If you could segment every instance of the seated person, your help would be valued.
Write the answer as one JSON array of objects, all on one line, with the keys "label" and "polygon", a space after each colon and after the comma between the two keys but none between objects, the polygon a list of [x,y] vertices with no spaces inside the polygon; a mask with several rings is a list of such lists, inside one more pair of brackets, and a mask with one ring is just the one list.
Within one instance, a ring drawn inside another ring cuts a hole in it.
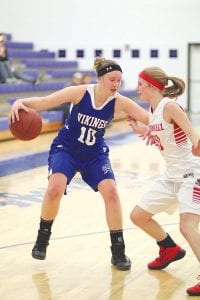
[{"label": "seated person", "polygon": [[19,83],[24,81],[27,82],[34,84],[34,85],[42,81],[43,77],[40,73],[38,76],[33,76],[33,77],[13,69],[10,63],[8,56],[7,50],[4,43],[5,39],[4,35],[2,34],[0,34],[0,83]]},{"label": "seated person", "polygon": [[82,76],[82,84],[88,84],[92,83],[92,76],[88,73],[84,73]]},{"label": "seated person", "polygon": [[82,77],[83,77],[82,73],[78,72],[75,72],[72,77],[71,85],[77,86],[78,85],[82,84]]}]

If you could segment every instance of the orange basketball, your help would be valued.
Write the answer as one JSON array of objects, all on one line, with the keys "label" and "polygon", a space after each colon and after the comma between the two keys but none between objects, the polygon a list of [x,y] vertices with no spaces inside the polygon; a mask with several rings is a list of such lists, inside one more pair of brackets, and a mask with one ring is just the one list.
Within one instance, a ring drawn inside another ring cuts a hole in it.
[{"label": "orange basketball", "polygon": [[42,119],[39,113],[36,111],[32,109],[28,108],[28,113],[24,110],[20,110],[19,113],[19,121],[15,121],[15,123],[11,123],[10,126],[10,130],[14,137],[21,140],[26,141],[31,140],[37,137],[40,133],[42,129]]}]

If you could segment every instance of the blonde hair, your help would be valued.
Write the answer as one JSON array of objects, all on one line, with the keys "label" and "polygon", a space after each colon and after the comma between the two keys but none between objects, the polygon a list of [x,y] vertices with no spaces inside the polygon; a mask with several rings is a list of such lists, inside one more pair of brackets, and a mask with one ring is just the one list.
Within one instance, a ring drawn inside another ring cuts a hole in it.
[{"label": "blonde hair", "polygon": [[102,69],[108,66],[117,65],[118,65],[114,60],[110,60],[106,59],[103,57],[96,57],[94,61],[94,67],[93,67],[94,69],[97,73]]},{"label": "blonde hair", "polygon": [[[180,78],[172,76],[168,76],[163,70],[158,67],[148,67],[144,69],[143,72],[147,73],[149,76],[155,79],[159,82],[165,86],[163,90],[162,89],[162,93],[164,97],[175,98],[183,94],[185,90],[185,82]],[[169,83],[170,80],[172,84],[170,85],[168,85]]]}]

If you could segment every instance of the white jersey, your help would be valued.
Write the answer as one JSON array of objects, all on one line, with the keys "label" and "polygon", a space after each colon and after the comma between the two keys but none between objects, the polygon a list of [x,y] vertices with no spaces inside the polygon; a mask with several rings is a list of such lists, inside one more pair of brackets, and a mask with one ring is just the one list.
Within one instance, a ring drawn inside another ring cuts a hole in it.
[{"label": "white jersey", "polygon": [[152,141],[154,145],[158,147],[163,157],[166,162],[166,168],[165,175],[167,179],[174,181],[182,181],[187,176],[194,176],[200,173],[200,158],[193,156],[192,151],[192,145],[190,141],[184,132],[176,123],[170,124],[165,121],[163,117],[163,113],[165,105],[169,102],[174,100],[167,98],[163,98],[158,105],[156,109],[153,113],[150,118],[150,128],[152,137]]}]

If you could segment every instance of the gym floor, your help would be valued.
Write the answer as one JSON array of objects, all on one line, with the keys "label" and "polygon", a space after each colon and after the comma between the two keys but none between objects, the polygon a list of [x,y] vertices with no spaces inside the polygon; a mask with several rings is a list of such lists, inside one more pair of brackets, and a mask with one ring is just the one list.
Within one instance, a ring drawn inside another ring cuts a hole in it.
[{"label": "gym floor", "polygon": [[[109,263],[111,258],[109,232],[105,221],[104,204],[99,194],[92,191],[77,175],[68,189],[68,194],[63,197],[59,213],[53,227],[53,231],[47,253],[47,259],[43,261],[34,260],[31,256],[31,250],[37,234],[42,198],[47,185],[47,162],[48,149],[55,133],[44,134],[32,141],[26,142],[15,140],[1,142],[0,149],[0,211],[1,219],[0,234],[1,238],[0,251],[1,262],[0,285],[0,299],[5,300],[100,300],[144,300],[167,300],[190,299],[185,290],[196,283],[196,276],[200,273],[199,264],[186,242],[179,231],[179,222],[178,209],[171,216],[163,212],[155,217],[172,236],[187,252],[185,258],[170,265],[163,271],[149,271],[146,264],[158,255],[158,248],[153,240],[142,231],[131,223],[129,216],[132,209],[141,195],[150,188],[154,181],[164,169],[164,163],[158,151],[152,147],[147,147],[137,136],[133,134],[125,121],[117,121],[109,129],[106,137],[110,150],[111,161],[115,172],[123,210],[124,220],[124,236],[126,244],[126,252],[132,261],[132,267],[130,271],[118,271]],[[195,117],[195,124],[200,130],[199,123]]]}]

